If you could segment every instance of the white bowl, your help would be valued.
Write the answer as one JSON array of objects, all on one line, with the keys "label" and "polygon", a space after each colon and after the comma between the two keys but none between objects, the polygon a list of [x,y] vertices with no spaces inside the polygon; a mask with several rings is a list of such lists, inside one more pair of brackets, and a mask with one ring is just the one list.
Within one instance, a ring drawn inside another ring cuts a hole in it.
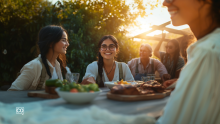
[{"label": "white bowl", "polygon": [[133,85],[138,83],[135,82],[127,82],[132,84],[115,84],[113,83],[117,81],[113,81],[111,82],[105,82],[105,86],[107,86],[110,90],[113,86],[118,85]]},{"label": "white bowl", "polygon": [[60,88],[56,88],[56,91],[60,97],[64,99],[65,101],[76,104],[88,103],[92,101],[94,98],[98,96],[101,91],[102,90],[95,92],[90,93],[92,92],[83,92],[73,93],[65,91],[60,91]]}]

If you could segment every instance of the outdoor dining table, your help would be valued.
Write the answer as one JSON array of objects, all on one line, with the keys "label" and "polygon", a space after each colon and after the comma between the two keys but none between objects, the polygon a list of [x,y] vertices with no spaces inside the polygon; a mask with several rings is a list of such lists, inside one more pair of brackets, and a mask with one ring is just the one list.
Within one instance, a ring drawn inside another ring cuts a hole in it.
[{"label": "outdoor dining table", "polygon": [[102,93],[98,94],[100,95],[94,99],[91,103],[83,104],[72,104],[68,103],[61,98],[53,99],[46,99],[35,97],[28,97],[27,95],[29,91],[0,91],[0,102],[9,104],[12,103],[24,103],[35,102],[39,102],[39,104],[42,104],[50,106],[55,107],[61,106],[69,109],[76,110],[86,108],[88,108],[94,105],[102,109],[105,109],[113,113],[127,115],[129,115],[146,114],[150,116],[156,117],[160,116],[161,113],[163,109],[169,98],[170,97],[166,97],[162,99],[149,100],[145,101],[135,101],[131,102],[119,101],[112,100],[107,98],[106,94],[110,91],[108,88],[101,88],[102,92]]}]

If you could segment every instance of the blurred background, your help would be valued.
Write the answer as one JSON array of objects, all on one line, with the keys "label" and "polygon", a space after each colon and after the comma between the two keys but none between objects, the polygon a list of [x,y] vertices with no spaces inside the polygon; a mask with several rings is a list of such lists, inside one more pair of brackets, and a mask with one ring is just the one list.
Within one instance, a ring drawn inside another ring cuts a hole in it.
[{"label": "blurred background", "polygon": [[[127,62],[133,58],[139,57],[139,48],[142,43],[149,43],[154,49],[159,40],[150,40],[146,38],[134,38],[138,35],[151,30],[153,25],[160,25],[171,20],[166,8],[162,6],[163,0],[0,0],[0,59],[0,86],[5,85],[10,85],[16,78],[17,74],[26,63],[38,56],[37,47],[37,36],[40,29],[47,25],[61,25],[67,30],[70,44],[67,51],[67,64],[71,71],[80,73],[80,82],[82,77],[84,76],[87,65],[92,62],[97,60],[98,48],[98,42],[102,36],[109,34],[113,35],[118,39],[120,47],[120,51],[116,60],[122,62]],[[189,39],[194,39],[187,25],[175,27],[170,24],[165,27],[188,32],[189,35],[182,36],[178,34],[165,32],[167,39],[179,38],[181,42],[184,42],[185,46],[183,44],[183,53],[189,43]],[[145,35],[160,38],[161,38],[161,30],[157,30]],[[160,49],[164,50],[164,46]]]}]

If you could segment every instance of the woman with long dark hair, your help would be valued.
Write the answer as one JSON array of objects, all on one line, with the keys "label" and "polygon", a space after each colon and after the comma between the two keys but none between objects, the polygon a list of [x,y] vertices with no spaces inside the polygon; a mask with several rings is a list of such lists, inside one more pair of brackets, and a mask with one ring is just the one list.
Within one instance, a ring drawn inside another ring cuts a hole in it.
[{"label": "woman with long dark hair", "polygon": [[171,79],[178,78],[181,68],[184,66],[184,59],[181,57],[180,52],[180,47],[178,41],[174,39],[170,40],[167,44],[166,48],[166,52],[160,52],[159,50],[162,43],[165,35],[163,33],[163,37],[162,39],[156,47],[154,51],[154,55],[158,57],[165,66],[168,72],[171,76]]},{"label": "woman with long dark hair", "polygon": [[187,49],[188,59],[187,63],[182,70],[179,78],[176,84],[175,90],[172,92],[170,97],[164,109],[163,115],[158,120],[157,124],[220,124],[220,96],[219,98],[220,90],[220,27],[220,0],[164,0],[163,5],[167,7],[171,15],[172,24],[175,26],[179,26],[184,24],[188,24],[198,41],[193,44]]},{"label": "woman with long dark hair", "polygon": [[98,87],[104,87],[104,82],[109,81],[115,81],[123,79],[123,80],[128,81],[134,81],[134,79],[128,66],[126,63],[123,63],[115,61],[115,58],[117,54],[119,51],[119,45],[117,40],[114,36],[110,35],[105,35],[107,36],[102,37],[98,45],[99,50],[98,55],[98,61],[96,61],[88,65],[86,71],[85,75],[83,78],[82,84],[95,83],[96,83],[100,86]]},{"label": "woman with long dark hair", "polygon": [[45,87],[45,81],[48,79],[59,79],[63,80],[62,73],[65,74],[67,73],[66,66],[66,56],[65,56],[67,48],[69,45],[68,39],[67,32],[65,29],[60,26],[51,25],[45,27],[40,30],[38,38],[38,43],[40,54],[38,57],[24,65],[24,66],[21,70],[20,74],[17,79],[13,82],[11,88],[10,86],[9,91],[12,90],[37,90],[44,89]]}]

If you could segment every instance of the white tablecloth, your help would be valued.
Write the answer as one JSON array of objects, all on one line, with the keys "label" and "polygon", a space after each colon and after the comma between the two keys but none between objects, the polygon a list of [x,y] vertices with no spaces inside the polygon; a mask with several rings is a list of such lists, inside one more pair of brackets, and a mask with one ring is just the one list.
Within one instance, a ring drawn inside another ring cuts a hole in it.
[{"label": "white tablecloth", "polygon": [[[93,105],[93,106],[87,108],[79,109],[72,110],[61,106],[53,106],[54,103],[61,102],[63,98],[58,98],[60,99],[41,101],[25,103],[11,103],[13,104],[4,103],[0,102],[0,124],[153,124],[155,123],[155,119],[146,115],[147,114],[133,115],[124,115],[114,114],[106,110]],[[16,114],[16,107],[24,107],[24,111],[23,115],[21,114]]]}]

